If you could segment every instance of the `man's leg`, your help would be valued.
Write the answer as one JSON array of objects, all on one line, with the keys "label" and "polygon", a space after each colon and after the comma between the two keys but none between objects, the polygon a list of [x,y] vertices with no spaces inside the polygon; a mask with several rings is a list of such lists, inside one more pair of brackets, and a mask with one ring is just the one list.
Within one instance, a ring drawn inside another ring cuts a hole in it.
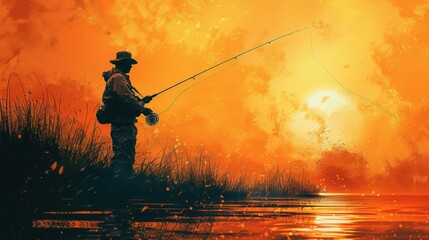
[{"label": "man's leg", "polygon": [[125,181],[134,175],[133,166],[135,159],[135,151],[136,141],[137,129],[134,124],[126,125],[121,125],[111,124],[111,135],[114,155],[112,159],[110,168],[114,178],[121,181]]}]

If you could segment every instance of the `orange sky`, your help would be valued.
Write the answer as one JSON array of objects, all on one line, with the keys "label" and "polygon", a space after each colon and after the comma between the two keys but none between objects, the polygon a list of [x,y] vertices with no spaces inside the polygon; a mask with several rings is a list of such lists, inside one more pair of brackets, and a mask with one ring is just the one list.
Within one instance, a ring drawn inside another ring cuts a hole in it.
[{"label": "orange sky", "polygon": [[[224,1],[161,1],[96,1],[82,0],[46,1],[6,0],[0,6],[0,47],[2,51],[0,58],[0,89],[5,89],[11,71],[18,73],[25,86],[37,95],[42,82],[57,95],[62,94],[64,111],[76,112],[81,119],[87,105],[91,112],[99,102],[104,86],[100,73],[112,67],[109,62],[118,50],[129,50],[139,62],[133,69],[130,75],[134,85],[145,95],[152,94],[236,54],[283,34],[305,27],[309,29],[285,38],[199,77],[196,81],[205,80],[182,95],[170,110],[160,115],[160,123],[154,127],[146,126],[142,117],[139,122],[138,151],[145,152],[156,149],[168,142],[174,142],[183,149],[203,148],[215,154],[217,160],[226,163],[239,163],[249,170],[278,164],[291,167],[303,166],[317,177],[327,182],[335,179],[329,169],[342,168],[348,177],[347,190],[356,190],[361,181],[367,190],[388,188],[397,191],[429,191],[429,115],[428,111],[429,67],[429,1],[420,0],[404,1],[255,1],[234,0]],[[162,112],[182,90],[195,83],[191,81],[158,97],[149,106],[156,112]],[[12,91],[19,92],[21,88],[13,74]],[[312,55],[311,40],[316,56],[331,73],[333,78]],[[350,168],[354,164],[365,167]],[[100,126],[105,132],[109,126]],[[222,71],[206,79],[218,70]],[[338,183],[330,189],[338,188]],[[357,168],[362,174],[356,174]]]}]

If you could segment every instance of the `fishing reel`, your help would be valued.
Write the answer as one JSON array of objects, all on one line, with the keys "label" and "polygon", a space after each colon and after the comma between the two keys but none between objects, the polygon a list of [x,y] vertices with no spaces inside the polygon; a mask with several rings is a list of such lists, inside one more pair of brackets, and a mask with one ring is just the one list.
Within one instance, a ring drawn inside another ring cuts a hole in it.
[{"label": "fishing reel", "polygon": [[152,113],[148,115],[147,115],[145,119],[146,124],[150,125],[148,126],[153,126],[157,124],[159,121],[159,117],[156,113]]}]

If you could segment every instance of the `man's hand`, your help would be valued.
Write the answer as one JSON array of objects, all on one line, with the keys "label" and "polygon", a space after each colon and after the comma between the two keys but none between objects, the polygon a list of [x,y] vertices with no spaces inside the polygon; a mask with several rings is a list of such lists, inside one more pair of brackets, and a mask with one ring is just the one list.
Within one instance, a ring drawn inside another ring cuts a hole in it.
[{"label": "man's hand", "polygon": [[152,100],[152,96],[145,96],[142,100],[144,104],[145,102],[145,104],[150,102]]},{"label": "man's hand", "polygon": [[143,115],[147,116],[153,113],[153,111],[149,108],[144,108],[142,112],[143,114]]}]

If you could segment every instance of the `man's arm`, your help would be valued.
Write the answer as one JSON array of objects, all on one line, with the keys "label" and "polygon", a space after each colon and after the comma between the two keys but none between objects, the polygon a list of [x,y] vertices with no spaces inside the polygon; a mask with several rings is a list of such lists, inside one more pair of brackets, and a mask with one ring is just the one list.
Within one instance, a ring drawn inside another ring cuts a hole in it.
[{"label": "man's arm", "polygon": [[129,84],[127,80],[124,75],[117,74],[117,75],[112,77],[111,82],[112,91],[114,92],[120,102],[120,103],[123,107],[130,108],[130,110],[134,113],[143,113],[141,112],[145,109],[144,107],[144,103],[140,101],[139,101],[130,88]]}]

